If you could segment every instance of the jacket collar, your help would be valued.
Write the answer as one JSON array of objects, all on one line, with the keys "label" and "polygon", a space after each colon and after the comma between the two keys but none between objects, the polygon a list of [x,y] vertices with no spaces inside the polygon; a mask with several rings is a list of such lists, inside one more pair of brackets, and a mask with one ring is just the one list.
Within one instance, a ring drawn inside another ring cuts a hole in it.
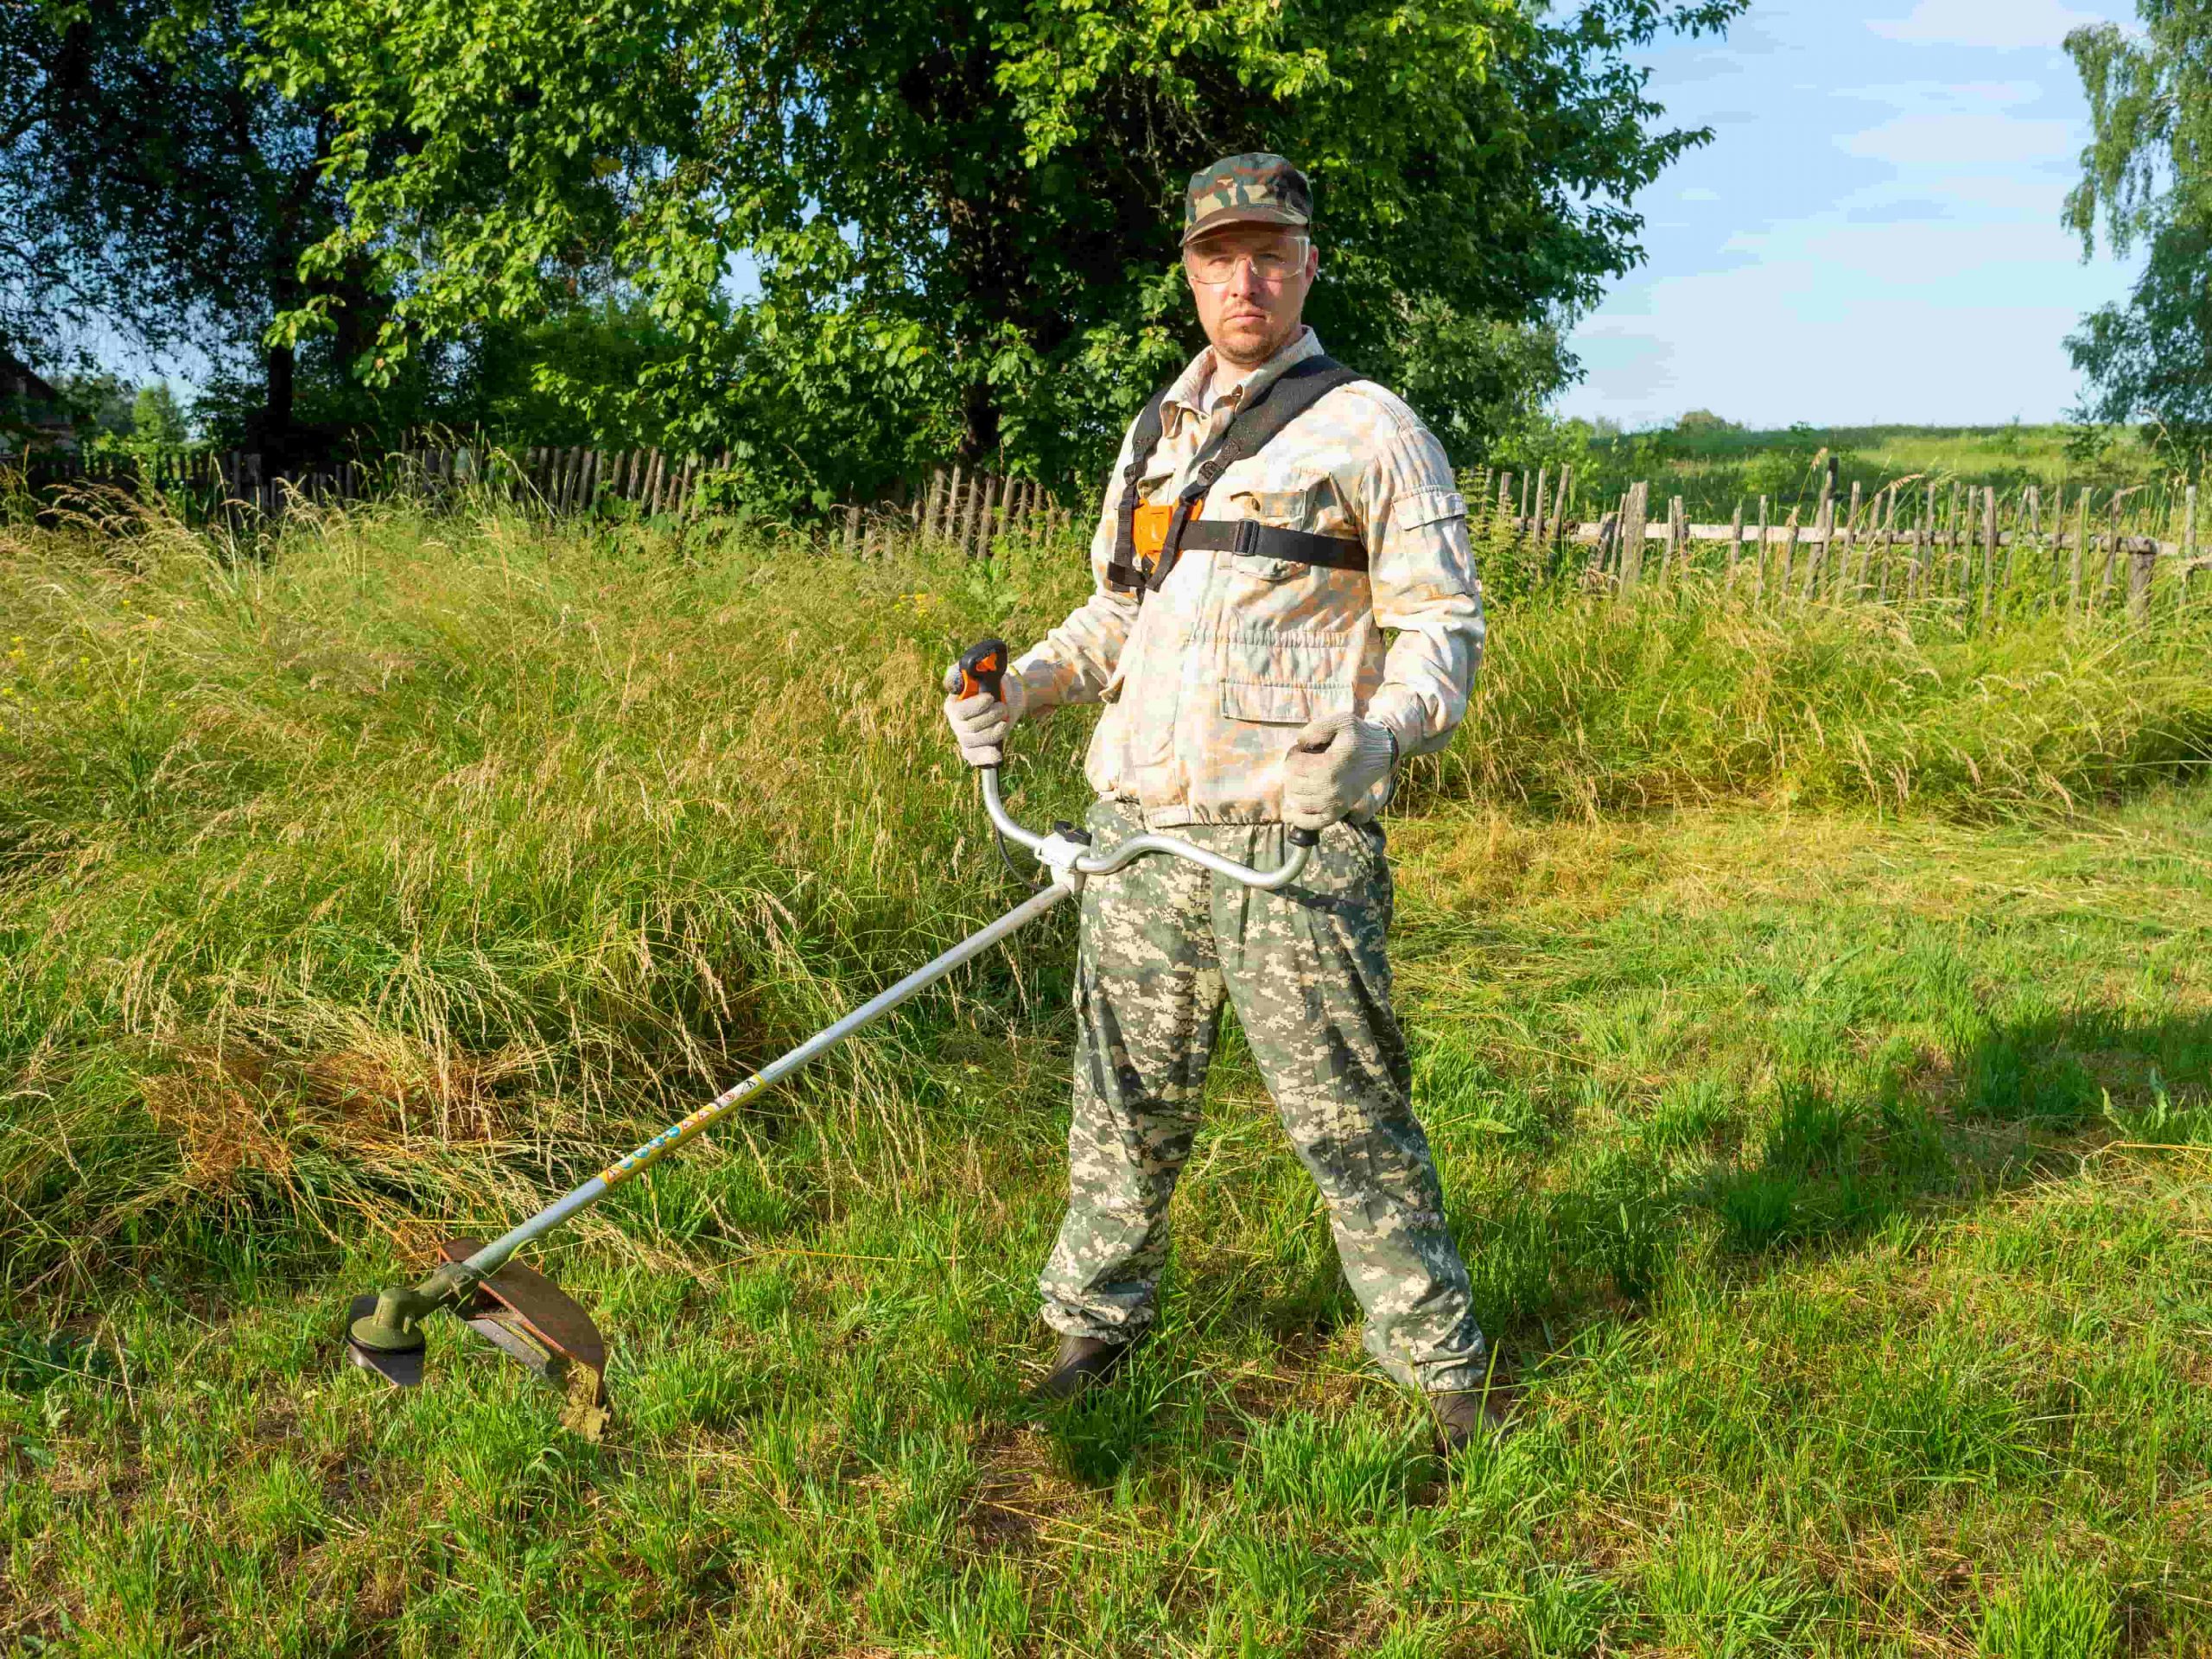
[{"label": "jacket collar", "polygon": [[[1224,400],[1242,406],[1295,364],[1322,353],[1321,345],[1312,326],[1303,326],[1298,334],[1274,356],[1255,370]],[[1200,401],[1217,365],[1211,345],[1193,359],[1167,391],[1163,403],[1163,412],[1174,411],[1171,429],[1185,418],[1201,418],[1205,415]]]}]

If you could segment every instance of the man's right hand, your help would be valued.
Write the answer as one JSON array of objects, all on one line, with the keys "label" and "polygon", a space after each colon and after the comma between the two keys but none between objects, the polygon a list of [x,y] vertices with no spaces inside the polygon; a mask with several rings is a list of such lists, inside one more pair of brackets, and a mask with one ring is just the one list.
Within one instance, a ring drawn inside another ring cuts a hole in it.
[{"label": "man's right hand", "polygon": [[995,766],[1002,763],[1002,747],[1006,734],[1021,717],[1028,703],[1026,689],[1019,676],[1009,671],[1002,680],[1003,697],[994,697],[985,691],[961,696],[963,674],[957,663],[948,669],[944,683],[948,695],[943,709],[963,760],[972,767]]}]

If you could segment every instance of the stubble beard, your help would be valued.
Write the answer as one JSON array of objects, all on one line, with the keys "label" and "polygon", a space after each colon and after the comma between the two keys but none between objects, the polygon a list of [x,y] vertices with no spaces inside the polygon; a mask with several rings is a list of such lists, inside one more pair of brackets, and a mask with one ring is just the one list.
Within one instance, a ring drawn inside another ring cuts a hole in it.
[{"label": "stubble beard", "polygon": [[1215,343],[1216,357],[1229,366],[1243,372],[1255,368],[1274,357],[1297,334],[1300,324],[1295,316],[1281,326],[1243,324],[1224,327],[1221,339]]}]

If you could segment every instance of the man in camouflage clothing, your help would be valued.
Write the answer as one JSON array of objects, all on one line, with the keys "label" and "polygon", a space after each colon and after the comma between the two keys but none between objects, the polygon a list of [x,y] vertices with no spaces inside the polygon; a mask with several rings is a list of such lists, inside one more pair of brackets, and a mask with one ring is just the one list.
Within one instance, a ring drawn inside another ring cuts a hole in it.
[{"label": "man in camouflage clothing", "polygon": [[[1407,1051],[1390,1006],[1391,875],[1379,823],[1399,759],[1444,747],[1465,711],[1483,639],[1482,610],[1461,499],[1442,448],[1402,401],[1328,364],[1301,308],[1318,273],[1307,180],[1279,156],[1230,157],[1192,177],[1186,199],[1184,264],[1210,344],[1124,439],[1092,546],[1094,595],[1005,674],[1002,696],[960,696],[957,669],[948,678],[947,718],[971,764],[995,764],[1012,724],[1065,703],[1105,703],[1085,770],[1098,796],[1088,824],[1102,849],[1147,829],[1172,830],[1238,861],[1272,868],[1291,826],[1323,832],[1303,877],[1282,893],[1252,891],[1172,856],[1141,860],[1083,890],[1070,1208],[1039,1284],[1045,1319],[1063,1338],[1040,1397],[1064,1400],[1111,1376],[1153,1318],[1171,1196],[1191,1147],[1221,1006],[1232,1002],[1294,1147],[1327,1199],[1341,1262],[1364,1311],[1366,1346],[1387,1373],[1430,1398],[1446,1444],[1461,1445],[1489,1415],[1488,1361],[1426,1137],[1411,1109]],[[1211,475],[1207,462],[1244,410],[1313,377],[1317,369],[1341,377],[1260,449]],[[1169,506],[1181,498],[1223,550],[1160,552]],[[1294,535],[1246,544],[1219,524],[1245,520]]]}]

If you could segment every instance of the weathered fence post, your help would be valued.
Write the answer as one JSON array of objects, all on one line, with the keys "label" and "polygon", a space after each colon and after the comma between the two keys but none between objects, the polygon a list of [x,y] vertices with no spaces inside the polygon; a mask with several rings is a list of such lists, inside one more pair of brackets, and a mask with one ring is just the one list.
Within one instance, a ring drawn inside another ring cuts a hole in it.
[{"label": "weathered fence post", "polygon": [[980,497],[982,487],[982,474],[979,472],[970,474],[963,485],[960,499],[957,504],[951,538],[956,547],[963,553],[967,550],[980,510]]},{"label": "weathered fence post", "polygon": [[1989,616],[1993,600],[1999,529],[1997,493],[1993,486],[1983,488],[1982,561],[1980,607],[1980,615],[1985,623]]},{"label": "weathered fence post", "polygon": [[977,557],[988,544],[989,521],[998,483],[997,475],[986,472],[978,474],[969,531],[962,550],[969,557]]},{"label": "weathered fence post", "polygon": [[2192,484],[2186,488],[2182,550],[2182,568],[2180,603],[2187,605],[2191,585],[2195,578],[2195,565],[2197,556],[2197,485]]},{"label": "weathered fence post", "polygon": [[945,482],[945,469],[940,466],[931,469],[926,491],[918,505],[917,526],[925,537],[933,535],[938,506]]},{"label": "weathered fence post", "polygon": [[2122,504],[2132,490],[2114,491],[2108,506],[2108,528],[2095,607],[2101,611],[2109,607],[2116,581],[2120,551],[2120,525]]},{"label": "weathered fence post", "polygon": [[938,501],[934,521],[928,530],[932,537],[944,538],[948,537],[950,524],[957,509],[963,481],[963,470],[956,462],[951,468]]},{"label": "weathered fence post", "polygon": [[1763,602],[1766,582],[1765,567],[1766,550],[1770,522],[1770,498],[1763,493],[1758,500],[1758,545],[1754,558],[1753,598],[1755,605]]},{"label": "weathered fence post", "polygon": [[1863,509],[1863,486],[1859,480],[1853,480],[1847,509],[1844,512],[1840,551],[1831,546],[1831,573],[1828,587],[1830,600],[1840,600],[1853,580],[1853,564],[1859,543],[1859,518]]},{"label": "weathered fence post", "polygon": [[2158,543],[2153,538],[2148,546],[2138,545],[2129,551],[2128,611],[2132,620],[2139,625],[2148,618]]},{"label": "weathered fence post", "polygon": [[1559,550],[1567,531],[1568,518],[1572,505],[1571,490],[1574,469],[1568,466],[1562,467],[1556,489],[1552,516],[1552,543],[1545,550],[1545,569],[1548,576],[1554,575],[1560,563]]},{"label": "weathered fence post", "polygon": [[2084,567],[2089,530],[2092,490],[2084,486],[2078,499],[2077,530],[2072,545],[2069,588],[2069,613],[2077,613],[2082,608]]},{"label": "weathered fence post", "polygon": [[1623,594],[1635,590],[1641,578],[1648,509],[1648,483],[1640,482],[1630,485],[1622,521],[1622,547],[1619,588]]},{"label": "weathered fence post", "polygon": [[1961,501],[1962,483],[1955,478],[1951,484],[1946,535],[1942,587],[1942,591],[1948,597],[1956,582],[1962,594],[1966,585],[1965,574],[1959,568],[1961,549],[1964,545],[1961,531],[1962,518]]},{"label": "weathered fence post", "polygon": [[1817,597],[1822,577],[1828,574],[1834,558],[1836,493],[1839,464],[1837,457],[1831,456],[1825,472],[1815,522],[1818,542],[1806,561],[1803,597],[1808,601]]},{"label": "weathered fence post", "polygon": [[1929,585],[1934,551],[1936,486],[1931,482],[1924,486],[1922,494],[1920,522],[1914,532],[1913,554],[1907,570],[1906,595],[1909,601],[1924,596]]}]

